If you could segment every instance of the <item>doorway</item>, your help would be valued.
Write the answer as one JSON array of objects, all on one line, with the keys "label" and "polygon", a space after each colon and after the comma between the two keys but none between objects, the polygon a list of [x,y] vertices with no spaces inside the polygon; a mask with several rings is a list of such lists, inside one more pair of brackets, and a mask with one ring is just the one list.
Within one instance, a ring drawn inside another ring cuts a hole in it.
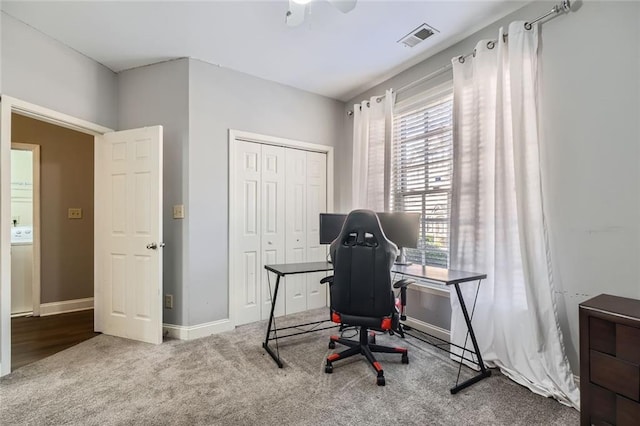
[{"label": "doorway", "polygon": [[[74,330],[93,331],[94,281],[94,138],[90,135],[25,116],[12,113],[12,144],[12,242],[11,246],[12,328],[12,368],[35,361],[93,336],[84,332],[79,334]],[[90,311],[83,314],[68,315],[82,311]]]}]

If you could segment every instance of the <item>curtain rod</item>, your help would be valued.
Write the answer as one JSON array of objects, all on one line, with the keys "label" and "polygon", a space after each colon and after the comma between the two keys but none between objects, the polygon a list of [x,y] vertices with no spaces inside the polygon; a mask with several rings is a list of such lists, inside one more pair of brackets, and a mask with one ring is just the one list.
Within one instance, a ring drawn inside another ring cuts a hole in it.
[{"label": "curtain rod", "polygon": [[[562,13],[567,13],[571,11],[571,0],[563,0],[562,2],[556,5],[548,12],[530,21],[525,22],[524,26],[526,30],[531,30],[534,24],[552,15]],[[416,80],[401,87],[395,91],[396,95],[412,88],[426,81],[428,81],[444,73],[452,68],[452,64],[450,63],[445,65],[431,73]],[[468,56],[475,56],[475,49],[474,51],[465,55],[461,55],[457,58],[462,64]],[[488,44],[489,49],[492,49],[495,45],[496,41],[489,41]],[[353,110],[349,110],[346,115],[353,116]],[[381,96],[376,99],[378,103],[383,97]],[[504,33],[503,37],[505,40],[508,34]],[[370,106],[368,102],[366,106]]]}]

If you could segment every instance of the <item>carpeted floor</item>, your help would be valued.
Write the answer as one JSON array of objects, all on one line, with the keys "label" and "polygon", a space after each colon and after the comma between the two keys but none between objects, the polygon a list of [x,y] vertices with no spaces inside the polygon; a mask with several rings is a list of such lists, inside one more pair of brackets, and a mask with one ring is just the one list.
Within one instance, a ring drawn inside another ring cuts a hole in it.
[{"label": "carpeted floor", "polygon": [[[49,425],[67,424],[90,425],[170,424],[187,425],[393,425],[578,425],[579,413],[552,400],[534,394],[497,373],[456,395],[451,395],[448,390],[455,381],[458,366],[448,359],[445,353],[410,338],[400,343],[409,348],[410,365],[401,364],[399,355],[380,354],[379,358],[385,371],[387,386],[376,387],[374,372],[363,358],[357,357],[335,364],[333,374],[324,374],[324,359],[331,351],[327,347],[330,330],[294,337],[280,344],[280,353],[286,367],[280,370],[260,346],[266,326],[262,322],[240,327],[235,331],[190,341],[169,340],[157,346],[101,335],[50,357],[19,369],[0,380],[0,425]],[[326,316],[326,312],[317,310],[303,315],[290,316],[278,322],[281,327],[287,322]],[[399,338],[378,335],[379,344],[392,339],[397,345]]]}]

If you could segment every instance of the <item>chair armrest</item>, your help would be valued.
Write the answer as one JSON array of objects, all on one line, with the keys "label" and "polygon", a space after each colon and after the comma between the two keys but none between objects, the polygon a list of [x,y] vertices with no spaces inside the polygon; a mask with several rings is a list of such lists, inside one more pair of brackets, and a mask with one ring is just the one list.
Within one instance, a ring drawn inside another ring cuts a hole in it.
[{"label": "chair armrest", "polygon": [[415,284],[415,280],[411,279],[403,279],[398,281],[392,286],[396,289],[400,288],[403,289],[407,287],[407,286],[411,284]]},{"label": "chair armrest", "polygon": [[322,284],[324,284],[328,282],[331,285],[333,283],[334,277],[332,274],[331,276],[327,276],[321,279],[320,282]]}]

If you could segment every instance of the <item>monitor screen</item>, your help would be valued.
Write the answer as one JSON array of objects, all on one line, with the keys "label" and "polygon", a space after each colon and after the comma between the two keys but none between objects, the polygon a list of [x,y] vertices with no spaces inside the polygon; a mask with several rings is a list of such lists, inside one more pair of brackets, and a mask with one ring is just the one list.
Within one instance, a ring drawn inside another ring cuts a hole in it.
[{"label": "monitor screen", "polygon": [[394,213],[377,213],[384,233],[387,238],[393,242],[400,248],[417,248],[420,225],[420,213],[392,212]]},{"label": "monitor screen", "polygon": [[331,244],[334,239],[338,237],[341,231],[342,227],[347,215],[345,214],[321,213],[320,216],[319,232],[320,236],[320,244]]},{"label": "monitor screen", "polygon": [[[413,213],[395,212],[393,213],[377,213],[384,233],[388,239],[395,243],[398,247],[411,248],[417,248],[420,225],[420,213]],[[320,244],[330,244],[339,235],[347,215],[345,214],[338,214],[320,213]]]}]

